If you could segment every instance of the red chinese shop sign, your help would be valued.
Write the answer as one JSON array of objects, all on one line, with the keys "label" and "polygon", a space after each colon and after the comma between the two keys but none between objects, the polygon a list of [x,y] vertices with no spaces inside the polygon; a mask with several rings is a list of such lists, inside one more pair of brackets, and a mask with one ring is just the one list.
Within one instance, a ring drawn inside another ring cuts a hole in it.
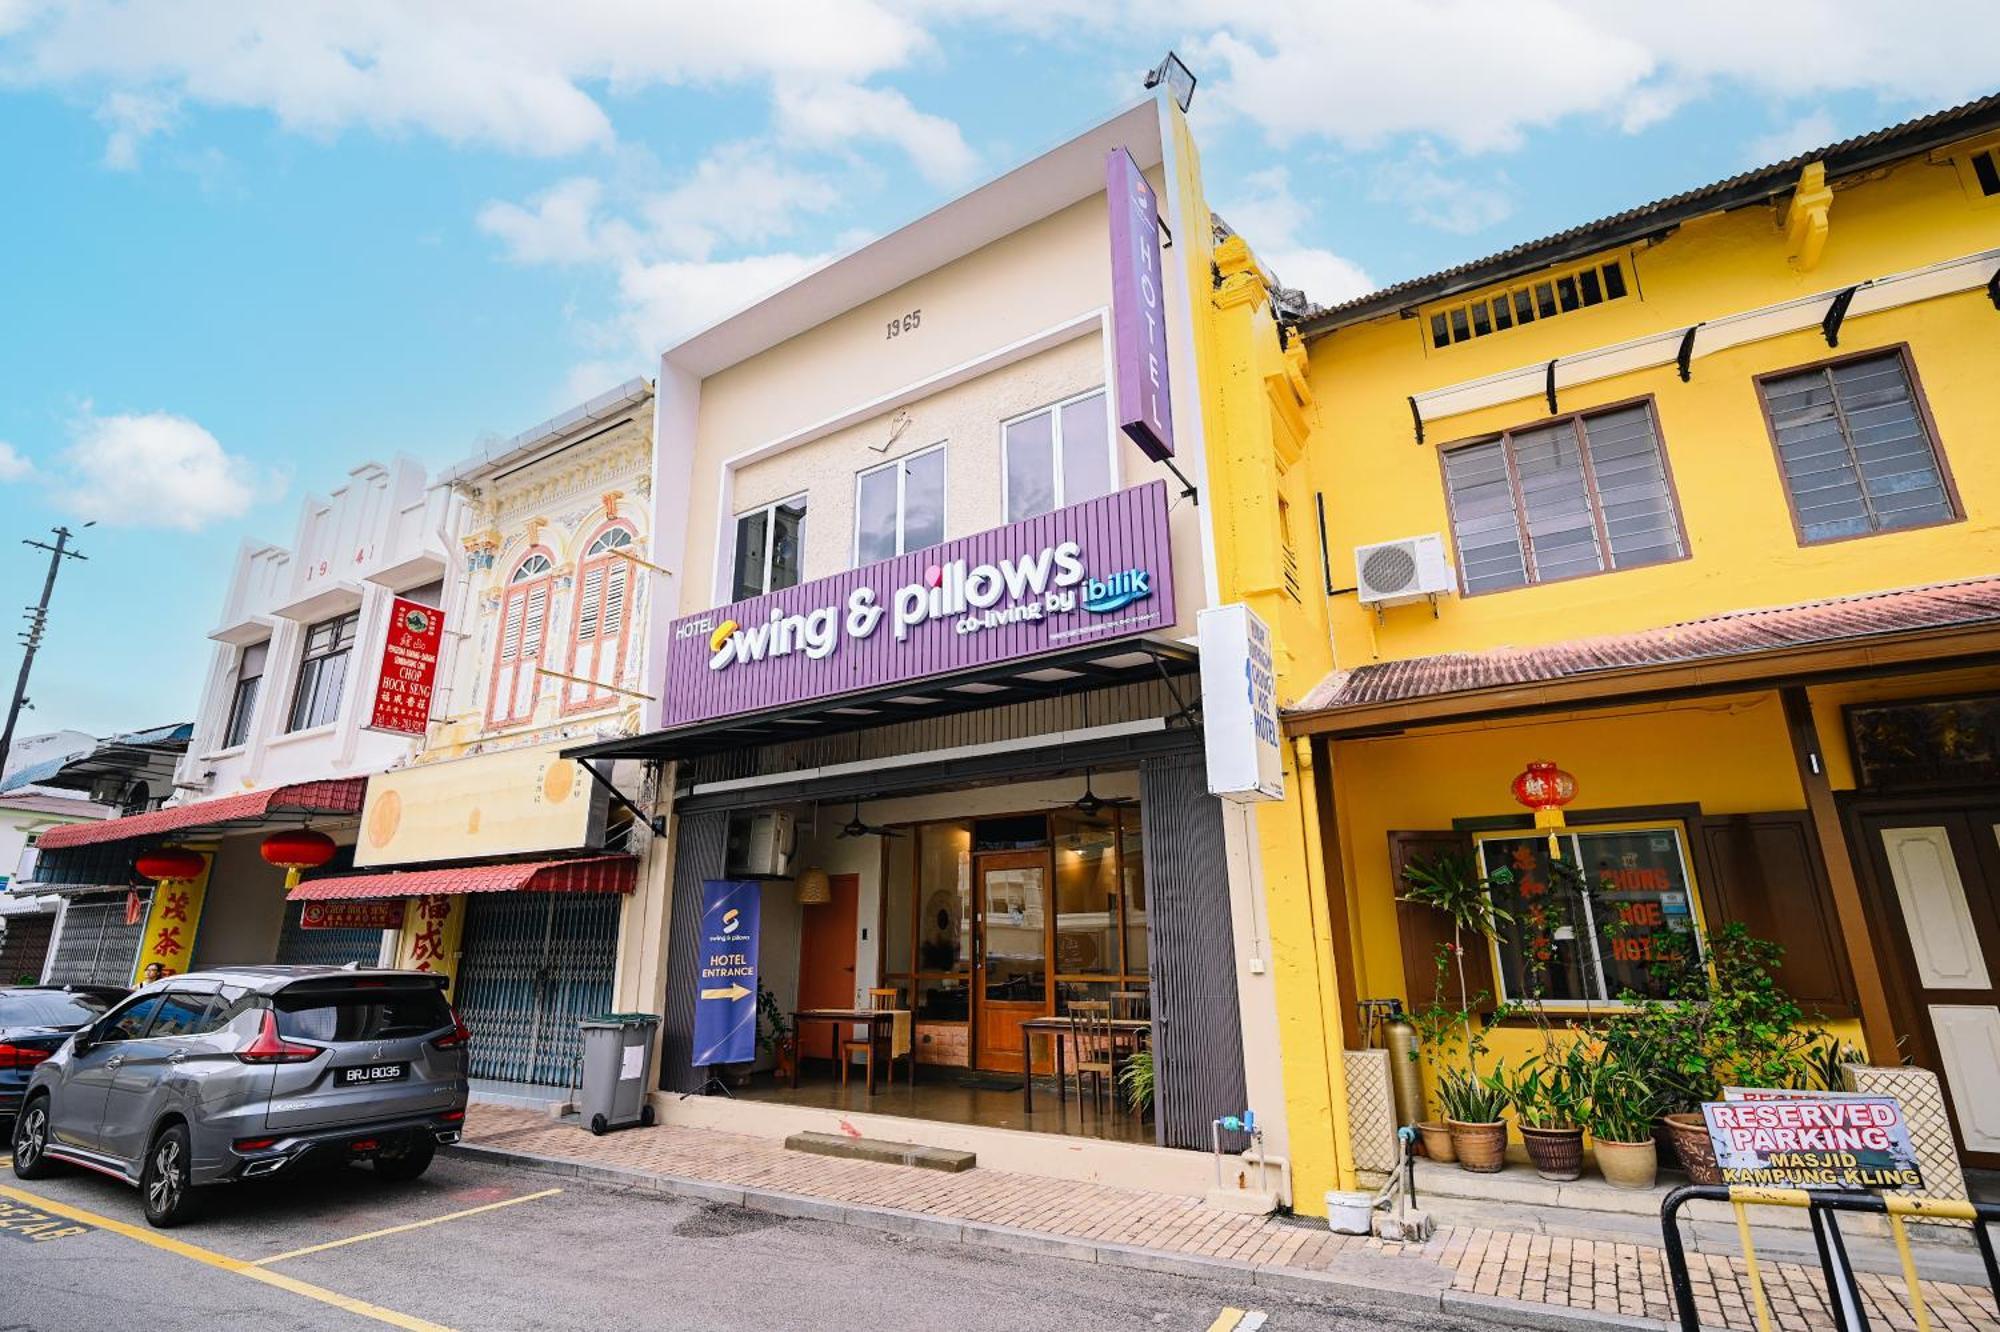
[{"label": "red chinese shop sign", "polygon": [[398,596],[392,602],[391,621],[384,647],[367,729],[413,735],[423,735],[428,724],[443,629],[443,614],[439,610]]},{"label": "red chinese shop sign", "polygon": [[380,899],[306,901],[301,903],[300,924],[303,929],[399,929],[403,924],[404,900],[397,899]]}]

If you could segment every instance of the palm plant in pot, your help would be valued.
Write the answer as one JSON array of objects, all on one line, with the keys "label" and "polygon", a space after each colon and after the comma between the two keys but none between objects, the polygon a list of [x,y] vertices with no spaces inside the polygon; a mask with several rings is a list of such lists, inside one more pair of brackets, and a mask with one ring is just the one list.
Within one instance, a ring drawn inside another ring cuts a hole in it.
[{"label": "palm plant in pot", "polygon": [[[1436,1089],[1454,1155],[1461,1168],[1482,1173],[1496,1172],[1504,1165],[1507,1134],[1504,1112],[1510,1100],[1502,1066],[1482,1074],[1478,1065],[1487,1048],[1483,1024],[1475,1030],[1473,1012],[1488,996],[1469,992],[1465,964],[1467,942],[1489,940],[1498,926],[1510,918],[1495,906],[1488,882],[1478,872],[1471,857],[1449,854],[1411,863],[1403,871],[1406,900],[1441,912],[1450,922],[1453,937],[1437,951],[1437,996],[1418,1024],[1426,1044],[1441,1052],[1445,1043],[1456,1045],[1456,1060],[1436,1070]],[[1456,969],[1458,1005],[1445,1004],[1445,981],[1451,969]],[[1428,1146],[1433,1132],[1420,1125]]]},{"label": "palm plant in pot", "polygon": [[1657,1092],[1642,1069],[1627,1062],[1632,1051],[1620,1049],[1615,1040],[1607,1040],[1603,1047],[1585,1056],[1590,1075],[1588,1093],[1578,1112],[1590,1134],[1598,1167],[1607,1183],[1619,1188],[1648,1189],[1656,1182],[1658,1158],[1652,1127]]},{"label": "palm plant in pot", "polygon": [[1541,1178],[1557,1181],[1575,1180],[1582,1175],[1583,1122],[1593,1070],[1581,1042],[1573,1041],[1559,1048],[1552,1047],[1525,1059],[1509,1083],[1509,1095],[1530,1160]]}]

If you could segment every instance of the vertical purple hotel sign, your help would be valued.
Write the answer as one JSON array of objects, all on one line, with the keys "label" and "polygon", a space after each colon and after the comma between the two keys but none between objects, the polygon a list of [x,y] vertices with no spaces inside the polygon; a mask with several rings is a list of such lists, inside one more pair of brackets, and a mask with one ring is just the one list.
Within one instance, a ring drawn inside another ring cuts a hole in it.
[{"label": "vertical purple hotel sign", "polygon": [[662,721],[670,727],[803,703],[1163,631],[1176,624],[1166,484],[1156,481],[787,589],[679,618],[670,630]]},{"label": "vertical purple hotel sign", "polygon": [[1156,194],[1127,151],[1121,146],[1108,153],[1106,168],[1112,254],[1112,317],[1114,333],[1116,408],[1119,426],[1147,456],[1158,463],[1175,455],[1167,348],[1163,277]]}]

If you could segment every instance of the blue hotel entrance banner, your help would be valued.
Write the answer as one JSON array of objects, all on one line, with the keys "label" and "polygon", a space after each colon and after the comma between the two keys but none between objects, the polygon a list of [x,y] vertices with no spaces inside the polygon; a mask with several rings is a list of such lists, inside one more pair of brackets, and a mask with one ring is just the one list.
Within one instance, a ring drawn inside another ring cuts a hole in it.
[{"label": "blue hotel entrance banner", "polygon": [[760,882],[711,880],[703,882],[700,955],[692,1062],[695,1067],[750,1062],[756,1057],[758,973],[761,891]]}]

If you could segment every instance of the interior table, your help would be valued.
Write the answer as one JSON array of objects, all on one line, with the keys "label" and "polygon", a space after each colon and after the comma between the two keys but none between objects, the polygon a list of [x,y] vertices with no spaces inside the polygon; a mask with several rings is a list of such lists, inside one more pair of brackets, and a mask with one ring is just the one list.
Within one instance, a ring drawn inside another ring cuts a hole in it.
[{"label": "interior table", "polygon": [[[1067,1016],[1040,1016],[1025,1020],[1020,1025],[1023,1042],[1023,1084],[1024,1106],[1027,1113],[1033,1114],[1033,1086],[1032,1055],[1035,1035],[1046,1035],[1053,1043],[1059,1108],[1066,1104],[1066,1083],[1064,1049],[1065,1038],[1073,1033],[1072,1019]],[[1108,1024],[1114,1043],[1122,1044],[1128,1037],[1135,1052],[1139,1047],[1141,1040],[1150,1036],[1151,1022],[1145,1019],[1111,1019]]]},{"label": "interior table", "polygon": [[[877,1089],[877,1064],[890,1039],[896,1014],[895,1010],[867,1008],[827,1008],[802,1010],[793,1012],[794,1033],[800,1032],[806,1023],[824,1023],[834,1028],[833,1046],[837,1054],[840,1050],[842,1027],[866,1024],[869,1028],[869,1039],[874,1049],[874,1057],[869,1058],[866,1078],[868,1094],[873,1095]],[[794,1057],[791,1085],[795,1090],[799,1084],[799,1066],[802,1060]]]}]

